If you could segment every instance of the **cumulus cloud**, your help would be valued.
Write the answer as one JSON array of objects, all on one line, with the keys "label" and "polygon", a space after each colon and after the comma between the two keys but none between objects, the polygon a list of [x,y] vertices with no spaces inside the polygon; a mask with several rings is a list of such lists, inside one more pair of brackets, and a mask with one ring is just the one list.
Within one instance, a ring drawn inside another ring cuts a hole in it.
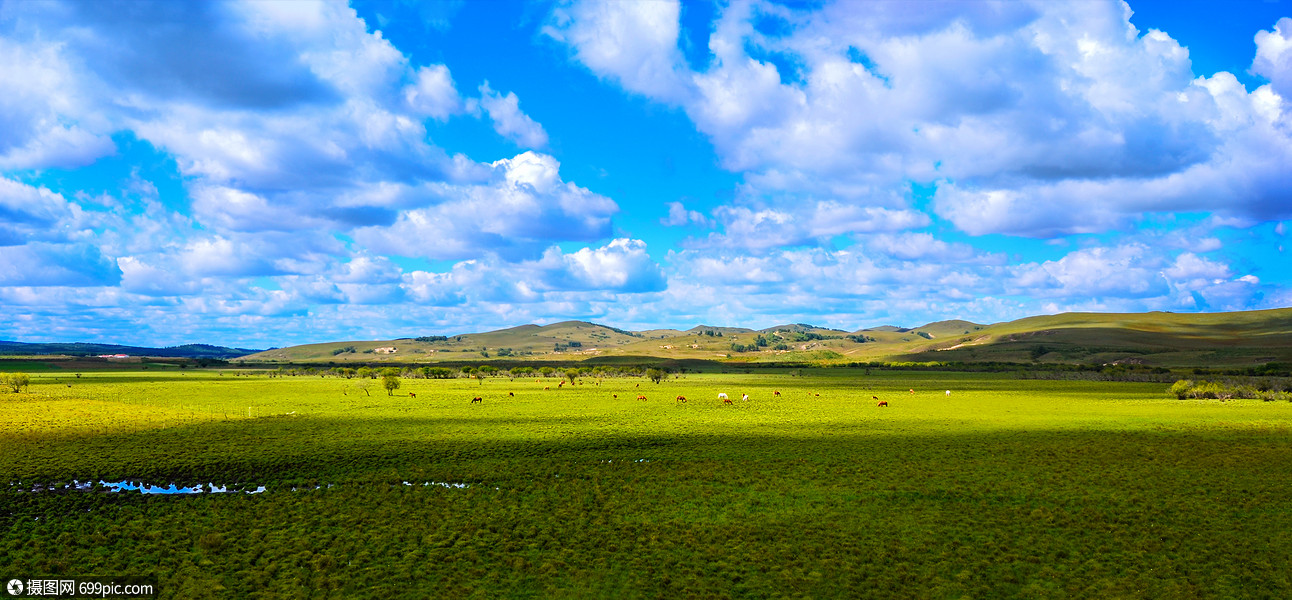
[{"label": "cumulus cloud", "polygon": [[677,3],[578,3],[553,10],[548,36],[569,46],[574,60],[628,91],[680,106],[715,146],[725,167],[744,175],[748,191],[783,212],[809,195],[849,205],[907,210],[911,203],[906,188],[912,180],[938,187],[934,211],[968,233],[1053,237],[1129,226],[1150,212],[1211,211],[1258,221],[1288,218],[1292,136],[1278,92],[1288,86],[1286,20],[1259,36],[1255,70],[1273,83],[1248,93],[1228,72],[1195,77],[1187,50],[1162,30],[1139,31],[1130,24],[1131,10],[1122,3],[837,2],[792,9],[759,0],[741,0],[723,6],[709,36],[709,64],[692,70],[678,51]]},{"label": "cumulus cloud", "polygon": [[1253,72],[1269,80],[1275,92],[1279,94],[1285,102],[1292,102],[1292,17],[1279,19],[1272,31],[1260,31],[1255,36],[1257,51],[1252,67]]},{"label": "cumulus cloud", "polygon": [[409,107],[417,113],[424,114],[440,120],[444,120],[464,109],[463,102],[459,96],[447,66],[441,64],[421,67],[417,71],[414,82],[404,88],[404,98]]},{"label": "cumulus cloud", "polygon": [[110,286],[118,284],[121,279],[121,272],[115,263],[100,253],[97,247],[85,244],[53,244],[41,242],[35,242],[20,246],[0,246],[0,286],[31,286],[35,287],[58,286]]},{"label": "cumulus cloud", "polygon": [[575,58],[601,76],[613,79],[630,91],[673,102],[685,100],[691,95],[693,84],[682,66],[682,58],[678,46],[680,3],[674,0],[646,2],[579,2],[557,6],[543,29],[544,34],[571,47]]},{"label": "cumulus cloud", "polygon": [[0,177],[0,246],[13,245],[20,245],[33,238],[46,239],[58,233],[50,229],[57,229],[60,222],[70,219],[73,211],[66,199],[44,187],[39,188],[23,183]]},{"label": "cumulus cloud", "polygon": [[465,259],[488,252],[514,259],[536,256],[553,239],[589,241],[605,238],[610,234],[610,217],[619,210],[614,201],[560,178],[558,161],[549,155],[526,151],[517,156],[492,163],[492,175],[487,183],[466,186],[452,185],[429,186],[424,192],[439,199],[438,204],[402,212],[397,221],[389,227],[364,227],[356,230],[356,239],[377,252],[442,259]]},{"label": "cumulus cloud", "polygon": [[456,306],[471,302],[497,304],[498,310],[517,305],[543,305],[558,311],[563,303],[612,302],[630,295],[639,295],[664,290],[667,285],[662,269],[646,252],[646,244],[639,240],[620,238],[599,247],[585,247],[570,253],[551,246],[538,259],[512,262],[489,258],[459,262],[445,274],[416,271],[403,275],[403,287],[414,301],[428,306]]},{"label": "cumulus cloud", "polygon": [[513,92],[503,95],[491,89],[486,81],[478,88],[481,95],[479,102],[493,123],[493,127],[498,134],[525,148],[540,149],[547,145],[548,137],[542,126],[520,110],[518,97]]},{"label": "cumulus cloud", "polygon": [[1147,247],[1135,244],[1112,247],[1099,247],[1075,251],[1058,260],[1015,266],[1011,284],[1017,291],[1039,297],[1055,296],[1074,297],[1115,296],[1132,298],[1162,295],[1168,291],[1167,282],[1160,274],[1159,258],[1150,253]]}]

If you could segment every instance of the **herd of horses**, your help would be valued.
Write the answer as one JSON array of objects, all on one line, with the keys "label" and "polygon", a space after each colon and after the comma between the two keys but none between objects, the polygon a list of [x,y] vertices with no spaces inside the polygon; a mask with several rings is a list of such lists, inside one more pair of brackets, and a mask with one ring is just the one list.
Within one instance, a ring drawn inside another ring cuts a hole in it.
[{"label": "herd of horses", "polygon": [[[733,403],[726,392],[719,392],[717,397],[723,405],[732,405]],[[882,400],[877,396],[872,396],[872,401],[876,402],[877,407],[889,407],[888,400]],[[678,395],[675,399],[675,403],[685,403],[689,400],[684,395]],[[483,397],[477,396],[471,399],[470,403],[483,403]],[[648,399],[646,395],[638,393],[636,399],[640,401],[647,401]],[[778,398],[782,396],[780,390],[773,390],[773,396]],[[750,397],[747,393],[742,395],[742,401],[749,401]],[[515,397],[514,392],[508,392],[508,397]],[[564,386],[564,382],[559,382],[558,389]],[[913,388],[908,391],[912,395],[916,394]],[[543,390],[551,390],[550,386],[544,386]],[[950,396],[952,391],[947,390],[945,395]],[[409,397],[416,397],[415,393],[410,392]],[[820,397],[820,393],[812,393],[813,396]],[[618,399],[618,394],[612,394],[613,398]]]}]

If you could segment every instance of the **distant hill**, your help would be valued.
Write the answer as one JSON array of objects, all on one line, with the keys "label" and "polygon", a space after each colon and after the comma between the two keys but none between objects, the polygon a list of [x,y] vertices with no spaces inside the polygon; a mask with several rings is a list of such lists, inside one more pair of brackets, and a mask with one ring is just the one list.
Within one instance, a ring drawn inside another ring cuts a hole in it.
[{"label": "distant hill", "polygon": [[940,362],[973,362],[1133,364],[1174,367],[1249,366],[1274,362],[1292,363],[1292,309],[1221,313],[1070,313],[1026,318],[1010,322],[984,325],[962,320],[940,321],[913,328],[885,326],[849,332],[798,323],[757,330],[700,325],[687,330],[663,329],[635,332],[589,322],[569,321],[542,326],[525,325],[490,332],[381,341],[342,341],[269,350],[238,359],[247,362],[383,363],[482,362],[495,360],[620,362],[637,358],[771,363]]},{"label": "distant hill", "polygon": [[52,355],[91,356],[115,354],[138,356],[179,358],[233,359],[261,352],[261,350],[233,348],[203,344],[191,344],[162,348],[158,348],[96,343],[27,343],[11,341],[0,341],[0,355]]}]

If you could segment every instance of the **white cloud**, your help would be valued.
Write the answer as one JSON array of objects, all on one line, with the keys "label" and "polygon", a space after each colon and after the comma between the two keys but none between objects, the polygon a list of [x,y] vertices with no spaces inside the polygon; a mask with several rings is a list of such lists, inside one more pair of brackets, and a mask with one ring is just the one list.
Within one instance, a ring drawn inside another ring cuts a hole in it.
[{"label": "white cloud", "polygon": [[479,87],[481,97],[479,102],[490,118],[497,133],[522,147],[532,149],[542,149],[548,144],[548,137],[542,126],[520,110],[518,97],[513,93],[501,94],[492,90],[487,81]]},{"label": "white cloud", "polygon": [[69,224],[74,211],[64,197],[44,187],[37,188],[24,183],[0,177],[0,246],[21,244],[34,239],[49,241],[56,237],[66,236],[66,232],[59,232],[60,227]]},{"label": "white cloud", "polygon": [[665,281],[662,271],[646,252],[646,244],[639,240],[619,238],[600,248],[582,248],[572,254],[563,254],[554,249],[545,254],[539,264],[561,266],[546,279],[551,285],[566,289],[610,290],[625,292],[658,291],[665,288]]},{"label": "white cloud", "polygon": [[102,255],[96,247],[86,244],[54,244],[42,242],[35,242],[19,246],[0,246],[0,286],[31,286],[35,287],[58,286],[110,286],[118,284],[121,279],[121,272],[115,263]]},{"label": "white cloud", "polygon": [[682,59],[678,46],[680,3],[675,0],[661,0],[648,2],[577,2],[556,7],[543,31],[547,35],[570,46],[578,60],[600,75],[616,80],[627,90],[672,102],[681,102],[692,94],[689,75],[681,68]]},{"label": "white cloud", "polygon": [[459,96],[447,66],[441,64],[421,67],[417,70],[414,82],[404,88],[404,100],[413,111],[441,120],[464,110],[463,102]]},{"label": "white cloud", "polygon": [[1222,263],[1201,257],[1189,252],[1185,252],[1179,255],[1171,266],[1162,271],[1171,280],[1193,287],[1204,285],[1208,282],[1217,282],[1230,278],[1231,272],[1228,266]]},{"label": "white cloud", "polygon": [[712,227],[713,223],[700,212],[692,210],[687,210],[681,202],[669,202],[665,204],[668,208],[668,216],[659,220],[662,225],[673,227],[678,227],[693,224],[702,227]]},{"label": "white cloud", "polygon": [[838,235],[891,232],[927,226],[931,221],[924,213],[911,210],[858,205],[827,200],[794,204],[776,203],[776,207],[720,206],[713,211],[714,218],[724,229],[723,234],[711,233],[706,239],[687,242],[692,246],[719,246],[755,249],[810,244]]},{"label": "white cloud", "polygon": [[465,259],[491,252],[514,260],[538,255],[553,240],[591,241],[610,235],[610,216],[619,210],[614,201],[559,178],[559,162],[549,155],[526,152],[509,159],[502,159],[492,164],[493,176],[487,184],[463,186],[439,185],[428,187],[425,194],[441,199],[437,205],[403,211],[391,226],[360,227],[355,233],[356,239],[376,251],[389,254],[445,259]]},{"label": "white cloud", "polygon": [[1160,274],[1160,257],[1138,243],[1112,247],[1096,247],[1075,251],[1056,261],[1019,265],[1012,268],[1013,277],[1009,284],[1019,293],[1036,297],[1066,297],[1087,298],[1105,296],[1124,298],[1140,298],[1164,295],[1169,291],[1166,280]]},{"label": "white cloud", "polygon": [[[1248,93],[1228,72],[1195,78],[1187,50],[1162,31],[1139,32],[1129,23],[1130,9],[1122,3],[1017,2],[1008,4],[847,2],[789,9],[761,0],[744,0],[723,5],[709,37],[709,63],[693,71],[680,56],[675,4],[579,2],[553,11],[549,35],[572,48],[574,60],[629,91],[680,106],[716,148],[724,166],[745,176],[747,194],[782,212],[810,197],[849,205],[908,210],[910,181],[938,186],[935,211],[968,233],[1051,237],[1125,227],[1153,212],[1208,211],[1255,220],[1286,219],[1292,212],[1292,134],[1278,97],[1267,86]],[[1275,92],[1286,79],[1287,27],[1283,21],[1271,32],[1259,33],[1256,71],[1271,78]]]},{"label": "white cloud", "polygon": [[0,34],[0,169],[27,169],[53,167],[71,168],[84,165],[115,150],[112,141],[102,133],[103,123],[89,111],[88,100],[65,58],[59,44],[37,40],[21,43]]},{"label": "white cloud", "polygon": [[1285,102],[1292,102],[1292,18],[1285,18],[1279,20],[1274,26],[1273,31],[1259,31],[1255,36],[1257,51],[1252,67],[1253,72],[1266,78],[1270,81],[1274,91],[1280,95]]}]

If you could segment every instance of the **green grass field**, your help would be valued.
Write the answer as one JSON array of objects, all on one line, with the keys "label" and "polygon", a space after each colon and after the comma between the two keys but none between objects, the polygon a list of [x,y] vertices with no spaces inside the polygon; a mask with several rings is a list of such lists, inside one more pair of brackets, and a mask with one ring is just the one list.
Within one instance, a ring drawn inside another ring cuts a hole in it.
[{"label": "green grass field", "polygon": [[[1288,598],[1292,590],[1292,403],[1169,399],[1163,384],[1017,380],[1005,375],[811,369],[798,378],[785,373],[690,374],[658,384],[631,377],[557,388],[557,379],[405,380],[392,398],[374,380],[367,393],[351,379],[234,375],[235,371],[34,373],[29,393],[0,395],[0,576],[155,575],[163,597],[496,597]],[[187,496],[28,490],[73,479],[241,486],[268,491]]]}]

